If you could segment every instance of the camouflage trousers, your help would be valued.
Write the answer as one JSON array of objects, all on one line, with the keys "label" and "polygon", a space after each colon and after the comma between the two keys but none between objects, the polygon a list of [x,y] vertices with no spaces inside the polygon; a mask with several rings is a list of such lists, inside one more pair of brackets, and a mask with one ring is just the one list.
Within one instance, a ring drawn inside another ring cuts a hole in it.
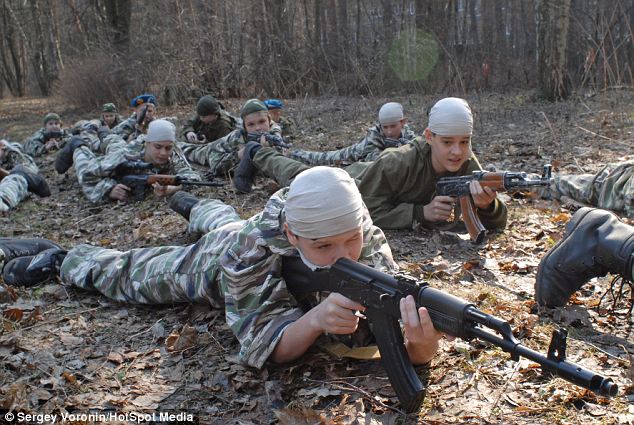
[{"label": "camouflage trousers", "polygon": [[634,161],[627,161],[622,163],[608,164],[596,174],[566,175],[556,176],[551,185],[551,193],[554,198],[560,199],[563,195],[579,202],[602,208],[625,213],[629,218],[634,218]]},{"label": "camouflage trousers", "polygon": [[132,249],[128,251],[121,251],[82,244],[69,251],[61,267],[61,278],[64,284],[71,285],[90,290],[95,290],[114,300],[142,304],[169,304],[183,302],[207,303],[217,308],[222,307],[224,300],[217,283],[218,261],[225,245],[224,240],[235,230],[241,228],[243,222],[232,207],[225,204],[218,200],[201,200],[192,208],[188,230],[192,233],[205,233],[195,244],[187,246],[172,246]]},{"label": "camouflage trousers", "polygon": [[[303,171],[311,167],[297,160],[285,156],[278,151],[272,148],[261,148],[253,158],[253,164],[257,170],[266,176],[274,179],[280,186],[284,187],[288,186],[295,177]],[[343,168],[353,179],[359,176],[364,169],[371,162],[358,162]]]},{"label": "camouflage trousers", "polygon": [[22,175],[11,174],[0,180],[0,212],[5,212],[16,207],[24,199],[28,196],[28,182]]}]

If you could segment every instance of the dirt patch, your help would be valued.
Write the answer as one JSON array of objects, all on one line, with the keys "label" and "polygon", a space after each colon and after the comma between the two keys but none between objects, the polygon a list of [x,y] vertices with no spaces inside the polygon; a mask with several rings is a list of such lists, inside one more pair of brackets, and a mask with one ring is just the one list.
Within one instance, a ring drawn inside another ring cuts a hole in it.
[{"label": "dirt patch", "polygon": [[[52,283],[28,290],[20,289],[0,307],[4,315],[0,332],[0,408],[33,413],[83,413],[124,414],[162,412],[188,412],[200,423],[468,423],[634,423],[633,342],[632,320],[626,317],[628,303],[622,299],[613,306],[609,299],[597,303],[610,284],[609,277],[590,282],[578,294],[573,305],[538,317],[532,298],[535,273],[540,258],[560,237],[571,211],[555,202],[506,196],[510,214],[507,232],[491,236],[483,246],[474,246],[462,236],[442,231],[386,231],[396,259],[408,270],[428,280],[431,285],[472,301],[481,309],[508,320],[525,345],[546,354],[551,331],[561,323],[569,326],[569,359],[617,381],[622,391],[614,400],[600,398],[560,379],[547,379],[528,361],[512,362],[506,353],[476,342],[444,342],[432,368],[428,393],[419,416],[403,417],[384,370],[377,361],[337,360],[317,346],[295,363],[256,370],[242,366],[237,360],[238,344],[224,322],[223,313],[200,306],[139,307],[112,302],[100,296]],[[529,92],[509,95],[483,94],[468,99],[475,113],[474,148],[483,166],[538,173],[547,161],[563,172],[594,172],[603,164],[634,154],[634,92],[615,90],[553,104],[542,102]],[[166,201],[151,198],[136,204],[110,203],[94,205],[85,200],[74,177],[54,174],[51,156],[38,160],[54,194],[48,199],[30,199],[8,214],[0,215],[1,236],[44,236],[69,248],[83,242],[123,250],[136,247],[189,244],[197,240],[186,232],[186,221],[168,208]],[[304,133],[297,144],[316,149],[332,149],[357,141],[372,124],[381,104],[392,99],[340,98],[289,99],[286,111],[297,120]],[[21,141],[40,126],[41,117],[51,109],[60,112],[68,124],[81,117],[74,110],[52,99],[3,100],[0,104],[3,137]],[[238,195],[229,187],[196,189],[195,195],[219,199],[233,205],[244,218],[263,207],[271,186],[262,178],[251,195]],[[400,99],[417,135],[423,131],[423,115],[436,99],[429,97],[410,96]],[[159,108],[159,115],[187,117],[190,107]],[[225,106],[237,112],[240,100],[228,100]]]}]

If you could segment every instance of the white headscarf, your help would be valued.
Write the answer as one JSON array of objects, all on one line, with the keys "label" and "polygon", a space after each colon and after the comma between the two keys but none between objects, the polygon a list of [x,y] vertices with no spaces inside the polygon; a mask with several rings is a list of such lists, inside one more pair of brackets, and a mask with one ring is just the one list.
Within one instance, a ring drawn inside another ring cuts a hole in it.
[{"label": "white headscarf", "polygon": [[440,100],[433,106],[429,114],[429,122],[428,127],[432,132],[441,136],[451,136],[472,135],[473,127],[473,118],[471,110],[468,104],[465,100],[460,98],[449,97]]},{"label": "white headscarf", "polygon": [[380,108],[378,118],[380,124],[389,124],[397,122],[404,118],[403,109],[402,104],[394,102],[390,102],[385,104]]},{"label": "white headscarf", "polygon": [[175,131],[175,126],[170,122],[166,120],[162,119],[157,119],[150,122],[147,133],[146,142],[158,142],[169,141],[173,142],[176,140]]},{"label": "white headscarf", "polygon": [[285,206],[286,221],[291,231],[298,236],[311,239],[315,239],[337,235],[361,227],[363,220],[363,204],[361,196],[352,178],[343,169],[319,166],[304,171],[298,175],[290,185]]}]

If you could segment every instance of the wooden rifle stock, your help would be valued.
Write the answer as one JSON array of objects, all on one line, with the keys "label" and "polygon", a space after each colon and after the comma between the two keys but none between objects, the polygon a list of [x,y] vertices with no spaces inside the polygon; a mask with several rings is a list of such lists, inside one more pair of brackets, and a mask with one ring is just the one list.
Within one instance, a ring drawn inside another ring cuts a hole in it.
[{"label": "wooden rifle stock", "polygon": [[[467,193],[467,195],[459,197],[459,202],[463,220],[473,242],[477,244],[481,243],[484,239],[486,233],[486,229],[481,222],[477,213],[477,209],[474,204],[471,195]],[[482,187],[488,187],[496,191],[501,191],[506,189],[504,186],[504,176],[500,173],[487,173],[479,182]]]}]

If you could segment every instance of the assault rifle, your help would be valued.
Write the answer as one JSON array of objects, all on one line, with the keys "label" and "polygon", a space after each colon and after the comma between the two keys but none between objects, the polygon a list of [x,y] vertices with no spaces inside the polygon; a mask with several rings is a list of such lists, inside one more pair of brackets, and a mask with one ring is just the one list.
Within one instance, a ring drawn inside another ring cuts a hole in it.
[{"label": "assault rifle", "polygon": [[148,175],[139,174],[124,176],[118,179],[119,183],[131,188],[134,200],[139,201],[143,200],[145,196],[145,188],[150,187],[155,183],[165,186],[177,186],[181,185],[192,186],[209,186],[218,187],[223,186],[223,183],[211,181],[207,182],[203,181],[195,181],[189,180],[181,176],[174,175],[150,174]]},{"label": "assault rifle", "polygon": [[484,240],[485,230],[477,214],[476,208],[471,197],[470,188],[470,181],[477,180],[483,188],[488,187],[496,191],[510,191],[539,186],[549,187],[551,180],[552,166],[549,164],[544,165],[543,173],[541,178],[533,179],[529,178],[525,172],[498,172],[474,171],[471,176],[447,177],[443,177],[439,179],[436,185],[436,195],[458,197],[463,219],[471,238],[474,243],[480,243]]},{"label": "assault rifle", "polygon": [[64,136],[64,132],[60,131],[51,131],[49,132],[45,132],[43,135],[42,139],[45,143],[51,139],[60,139]]},{"label": "assault rifle", "polygon": [[[370,322],[381,356],[383,366],[404,410],[410,412],[418,410],[424,398],[426,390],[410,361],[405,348],[403,336],[399,323],[401,317],[399,303],[401,298],[412,295],[416,301],[417,307],[426,307],[436,330],[466,340],[477,338],[497,346],[511,354],[511,360],[518,361],[520,356],[540,364],[543,371],[560,376],[568,381],[604,396],[616,396],[619,387],[611,380],[573,363],[566,361],[566,330],[554,330],[547,356],[524,346],[514,337],[510,324],[501,319],[483,312],[467,301],[431,287],[427,283],[402,273],[392,276],[345,258],[340,259],[327,270],[312,271],[297,257],[283,257],[282,274],[290,291],[295,297],[314,292],[326,291],[339,293],[366,307],[364,314]],[[497,333],[489,332],[487,328]]]},{"label": "assault rifle", "polygon": [[397,147],[398,147],[402,146],[408,142],[408,140],[404,138],[397,138],[399,139],[391,138],[384,138],[384,144],[386,148]]},{"label": "assault rifle", "polygon": [[269,133],[247,133],[247,142],[252,141],[259,143],[263,134],[265,136],[265,140],[273,147],[278,147],[287,149],[291,147],[292,145],[284,140],[281,136],[279,136]]}]

